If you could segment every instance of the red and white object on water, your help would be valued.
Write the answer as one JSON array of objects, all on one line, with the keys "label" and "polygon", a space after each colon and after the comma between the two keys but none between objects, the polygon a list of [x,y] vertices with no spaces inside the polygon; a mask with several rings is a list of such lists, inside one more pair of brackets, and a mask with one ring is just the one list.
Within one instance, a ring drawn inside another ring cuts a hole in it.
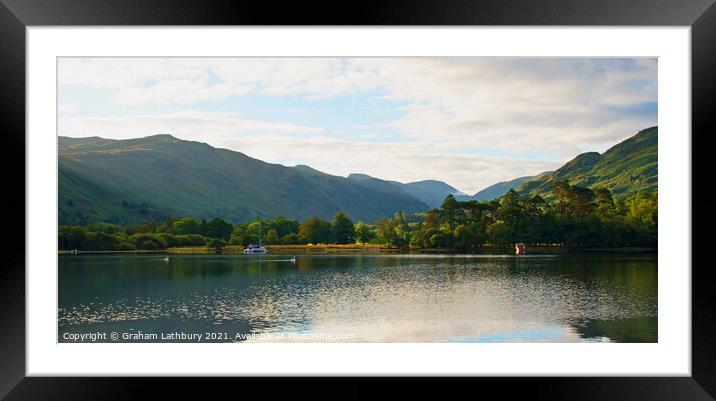
[{"label": "red and white object on water", "polygon": [[515,254],[519,256],[520,255],[524,255],[525,253],[525,247],[524,243],[516,243],[515,246]]}]

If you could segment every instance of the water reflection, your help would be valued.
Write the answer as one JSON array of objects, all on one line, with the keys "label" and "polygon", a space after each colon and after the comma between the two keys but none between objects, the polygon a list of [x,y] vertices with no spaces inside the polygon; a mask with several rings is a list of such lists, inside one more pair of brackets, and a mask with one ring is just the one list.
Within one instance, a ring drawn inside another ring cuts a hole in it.
[{"label": "water reflection", "polygon": [[[590,341],[657,342],[657,261],[655,255],[606,255],[507,257],[475,255],[333,255],[298,256],[295,264],[278,260],[270,255],[258,257],[239,255],[176,255],[167,264],[156,255],[83,255],[60,257],[58,314],[61,342],[64,333],[91,330],[130,331],[225,331],[230,333],[263,334],[252,338],[236,338],[232,335],[230,341],[462,342],[567,342]],[[306,337],[287,337],[299,332]]]}]

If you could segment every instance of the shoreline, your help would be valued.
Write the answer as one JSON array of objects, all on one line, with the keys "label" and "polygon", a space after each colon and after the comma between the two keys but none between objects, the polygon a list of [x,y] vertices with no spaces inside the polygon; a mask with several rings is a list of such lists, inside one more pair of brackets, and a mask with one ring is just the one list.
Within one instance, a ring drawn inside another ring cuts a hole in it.
[{"label": "shoreline", "polygon": [[[514,248],[508,247],[498,247],[484,246],[477,250],[454,249],[448,248],[420,249],[412,249],[390,248],[379,245],[282,245],[272,246],[268,245],[267,250],[269,254],[304,254],[309,255],[332,254],[488,254],[514,254]],[[183,254],[187,255],[198,254],[217,254],[238,255],[243,254],[243,247],[237,246],[228,246],[220,249],[201,247],[182,247],[154,250],[108,250],[78,251],[78,254]],[[585,247],[544,246],[527,247],[527,254],[559,254],[582,253],[657,253],[659,248],[637,247],[593,248]],[[68,250],[58,250],[58,255],[74,255]]]}]

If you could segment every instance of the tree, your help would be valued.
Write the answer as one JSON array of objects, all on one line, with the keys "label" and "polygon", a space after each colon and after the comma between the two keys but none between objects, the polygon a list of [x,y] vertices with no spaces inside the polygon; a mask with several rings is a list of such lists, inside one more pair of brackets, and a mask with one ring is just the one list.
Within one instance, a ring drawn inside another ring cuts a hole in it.
[{"label": "tree", "polygon": [[96,251],[103,250],[115,250],[115,241],[113,236],[100,231],[96,232],[88,232],[83,242],[83,250],[92,250]]},{"label": "tree", "polygon": [[256,238],[256,241],[260,240],[259,239],[259,235],[262,235],[262,240],[265,235],[265,233],[261,231],[266,229],[257,220],[247,224],[245,228],[245,234],[252,237]]},{"label": "tree", "polygon": [[423,242],[425,230],[419,230],[414,232],[413,231],[409,245],[410,247],[415,248],[419,248],[423,246]]},{"label": "tree", "polygon": [[59,230],[59,245],[58,243],[60,249],[71,250],[75,249],[82,250],[83,242],[85,238],[85,232],[84,228],[77,226],[60,226],[58,232]]},{"label": "tree", "polygon": [[573,186],[570,192],[571,197],[570,202],[572,206],[572,213],[576,219],[582,219],[593,211],[595,206],[594,203],[595,196],[591,189],[583,187]]},{"label": "tree", "polygon": [[461,224],[457,226],[453,232],[453,247],[460,249],[473,249],[476,245],[476,237],[473,229]]},{"label": "tree", "polygon": [[224,247],[226,244],[226,242],[218,238],[212,238],[207,240],[206,245],[209,248],[219,249]]},{"label": "tree", "polygon": [[173,225],[174,231],[178,234],[188,235],[189,234],[199,234],[199,222],[192,217],[185,217],[181,219],[174,222]]},{"label": "tree", "polygon": [[281,243],[285,245],[295,245],[300,244],[300,240],[299,236],[295,233],[289,233],[281,238]]},{"label": "tree", "polygon": [[613,218],[616,214],[616,209],[613,197],[611,191],[605,188],[599,188],[594,190],[595,197],[597,206],[596,207],[596,214],[602,219],[608,219]]},{"label": "tree", "polygon": [[280,238],[276,229],[271,228],[267,231],[266,236],[266,243],[270,245],[278,244],[280,242]]},{"label": "tree", "polygon": [[177,235],[175,238],[178,246],[198,246],[205,245],[207,241],[204,237],[197,234],[192,234],[190,235]]},{"label": "tree", "polygon": [[87,228],[87,232],[101,232],[107,234],[114,234],[120,231],[119,227],[113,224],[101,223],[96,223],[90,224]]},{"label": "tree", "polygon": [[157,250],[166,248],[166,244],[162,238],[150,233],[138,233],[130,236],[130,240],[134,242],[136,248],[146,250]]},{"label": "tree", "polygon": [[376,236],[379,243],[386,245],[393,245],[397,240],[398,236],[396,232],[394,224],[392,219],[383,218],[376,223]]},{"label": "tree", "polygon": [[278,236],[282,237],[291,233],[297,233],[300,225],[298,221],[287,218],[283,216],[278,216],[270,225],[271,227],[276,229]]},{"label": "tree", "polygon": [[239,225],[235,225],[230,238],[230,243],[236,245],[246,245],[258,242],[258,226],[255,232],[250,231],[247,224],[241,224]]},{"label": "tree", "polygon": [[525,211],[527,214],[532,225],[536,224],[538,218],[541,214],[543,205],[545,204],[545,200],[539,195],[535,195],[529,199],[525,202]]},{"label": "tree", "polygon": [[316,244],[329,242],[331,238],[331,224],[324,220],[317,217],[313,217],[305,221],[299,228],[299,236],[304,238],[307,243]]},{"label": "tree", "polygon": [[229,223],[222,219],[217,217],[209,221],[206,225],[206,231],[205,236],[212,238],[216,238],[224,240],[229,240],[231,236],[233,230],[233,226]]},{"label": "tree", "polygon": [[208,224],[206,220],[207,219],[203,219],[198,223],[197,233],[203,236],[206,236],[207,234]]},{"label": "tree", "polygon": [[334,216],[331,228],[333,241],[337,244],[350,244],[355,243],[355,229],[352,221],[345,213],[341,211]]},{"label": "tree", "polygon": [[504,244],[510,242],[520,242],[524,233],[524,220],[525,216],[523,207],[516,191],[510,189],[500,200],[500,205],[496,212],[496,216],[503,222],[504,227],[501,227],[500,235],[507,236],[502,238],[500,243]]},{"label": "tree", "polygon": [[452,247],[453,243],[453,237],[452,233],[440,230],[436,230],[435,233],[429,239],[431,247],[438,248],[448,248]]},{"label": "tree", "polygon": [[566,180],[559,180],[554,183],[552,187],[552,191],[556,199],[558,214],[560,218],[564,219],[568,217],[569,211],[569,204],[571,196],[571,188],[572,188]]},{"label": "tree", "polygon": [[[461,202],[450,196],[446,197],[440,209],[433,209],[425,213],[410,213],[398,212],[391,218],[380,219],[374,228],[361,221],[354,225],[345,213],[336,213],[332,223],[315,217],[299,225],[298,221],[281,216],[273,220],[263,221],[263,241],[269,244],[342,243],[353,243],[356,239],[363,244],[373,242],[395,247],[445,248],[474,249],[486,243],[503,246],[517,242],[537,245],[596,246],[657,246],[658,200],[657,194],[639,193],[627,199],[615,196],[606,188],[593,189],[570,185],[566,180],[555,181],[551,189],[555,199],[549,202],[538,195],[527,197],[525,192],[509,191],[498,199],[484,202],[476,201]],[[168,218],[162,222],[156,221],[120,226],[98,221],[85,221],[86,226],[60,226],[58,232],[58,248],[63,249],[97,250],[164,249],[168,247],[204,246],[208,243],[216,245],[229,238],[232,244],[245,245],[259,241],[259,221],[254,221],[233,225],[217,216],[208,222],[190,216],[177,220]],[[206,238],[199,233],[206,233],[210,238]]]},{"label": "tree", "polygon": [[125,226],[123,231],[127,234],[131,235],[139,233],[148,233],[152,231],[150,225],[146,223],[141,223],[143,224],[131,225]]},{"label": "tree", "polygon": [[633,232],[633,241],[640,245],[656,246],[658,241],[658,201],[656,193],[652,195],[638,194],[626,200],[626,205],[628,208],[626,219]]},{"label": "tree", "polygon": [[433,236],[434,236],[440,232],[438,228],[429,228],[426,230],[421,232],[422,235],[418,234],[417,236],[420,237],[421,235],[420,242],[420,246],[423,248],[430,248],[434,246],[433,243]]},{"label": "tree", "polygon": [[513,242],[513,241],[509,227],[502,221],[497,221],[497,222],[490,224],[487,229],[489,235],[493,244],[502,246],[507,245]]},{"label": "tree", "polygon": [[462,203],[465,210],[467,214],[468,220],[475,223],[480,223],[482,219],[484,210],[487,208],[485,204],[475,200],[470,201]]},{"label": "tree", "polygon": [[363,244],[365,244],[371,240],[372,234],[370,229],[367,225],[362,222],[358,222],[355,226],[355,236],[357,240]]},{"label": "tree", "polygon": [[453,231],[455,223],[455,219],[457,211],[459,207],[459,203],[452,194],[448,194],[444,200],[441,206],[441,212],[442,216],[446,221],[451,232]]},{"label": "tree", "polygon": [[405,218],[405,214],[401,211],[397,212],[396,212],[393,218],[393,222],[394,226],[397,230],[400,230],[405,231],[407,228],[406,220]]},{"label": "tree", "polygon": [[657,209],[658,203],[656,197],[651,197],[640,194],[638,194],[626,200],[626,205],[628,209],[627,216],[630,220],[640,224],[651,225],[655,225],[658,220]]},{"label": "tree", "polygon": [[162,232],[155,235],[160,238],[165,242],[167,248],[168,247],[174,247],[178,246],[178,243],[175,235],[169,233]]},{"label": "tree", "polygon": [[520,201],[519,196],[515,190],[511,189],[500,199],[500,206],[497,211],[499,218],[505,221],[509,224],[514,224],[522,218],[523,207]]},{"label": "tree", "polygon": [[434,228],[439,228],[440,222],[439,215],[440,211],[437,209],[432,209],[427,212],[424,218],[423,222],[423,226],[425,229]]}]

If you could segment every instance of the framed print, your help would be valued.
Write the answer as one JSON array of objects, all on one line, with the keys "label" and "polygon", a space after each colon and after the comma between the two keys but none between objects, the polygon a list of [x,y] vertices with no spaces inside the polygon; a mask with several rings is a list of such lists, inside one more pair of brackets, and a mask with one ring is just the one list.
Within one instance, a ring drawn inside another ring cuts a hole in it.
[{"label": "framed print", "polygon": [[[138,2],[131,4],[2,0],[4,117],[9,147],[4,163],[10,185],[2,197],[14,229],[3,279],[2,395],[12,399],[135,398],[145,385],[168,382],[186,398],[193,380],[131,378],[126,376],[230,376],[213,384],[231,388],[239,378],[265,384],[258,376],[340,376],[353,397],[367,388],[351,376],[468,376],[492,388],[528,388],[551,399],[714,399],[710,271],[694,250],[708,249],[709,234],[693,229],[708,226],[712,218],[703,152],[709,151],[707,130],[714,89],[712,45],[716,15],[712,2],[517,2],[491,6],[470,2],[376,5],[325,18],[294,6],[278,11],[253,3]],[[12,172],[25,165],[25,176]]]}]

